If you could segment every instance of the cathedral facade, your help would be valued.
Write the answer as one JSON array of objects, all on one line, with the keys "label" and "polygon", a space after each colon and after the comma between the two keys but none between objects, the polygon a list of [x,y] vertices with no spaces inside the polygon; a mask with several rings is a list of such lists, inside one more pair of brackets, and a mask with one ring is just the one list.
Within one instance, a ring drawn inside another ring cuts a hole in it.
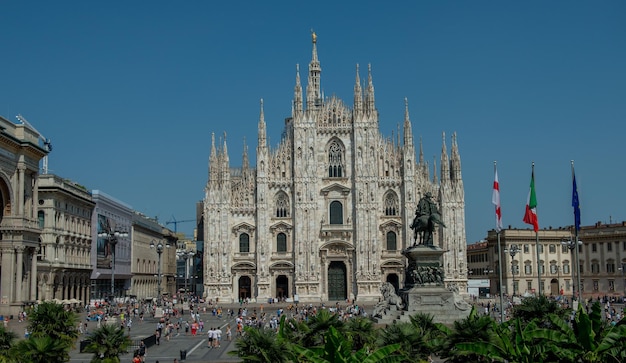
[{"label": "cathedral facade", "polygon": [[379,301],[381,282],[391,282],[397,289],[404,286],[406,259],[400,252],[415,243],[411,224],[419,198],[429,191],[434,196],[446,227],[437,227],[434,233],[435,243],[445,250],[444,265],[446,286],[467,292],[467,280],[464,196],[460,157],[455,134],[452,138],[449,155],[444,134],[438,178],[435,162],[432,178],[420,144],[418,158],[406,100],[402,140],[380,134],[371,68],[367,72],[367,81],[361,82],[357,66],[352,107],[335,97],[324,98],[321,89],[321,68],[317,52],[317,38],[313,35],[312,56],[308,69],[306,91],[302,87],[297,66],[291,117],[286,120],[282,137],[276,148],[268,145],[262,100],[258,128],[258,145],[256,151],[256,165],[250,166],[248,150],[244,147],[242,167],[231,167],[226,140],[217,144],[213,135],[209,163],[209,174],[204,196],[204,289],[206,298],[221,301],[236,301],[247,298],[265,301],[270,298],[285,298],[303,302],[337,301],[349,299],[359,301]]}]

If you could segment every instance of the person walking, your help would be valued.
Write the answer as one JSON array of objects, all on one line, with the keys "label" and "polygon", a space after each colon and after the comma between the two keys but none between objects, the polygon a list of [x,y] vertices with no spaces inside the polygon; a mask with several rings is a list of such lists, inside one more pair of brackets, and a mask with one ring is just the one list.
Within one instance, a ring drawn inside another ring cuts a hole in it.
[{"label": "person walking", "polygon": [[208,331],[207,336],[208,334],[208,348],[210,349],[214,347],[213,341],[215,337],[215,331],[213,327],[211,327]]},{"label": "person walking", "polygon": [[230,341],[232,340],[232,333],[230,323],[228,326],[227,324],[226,332],[227,340]]},{"label": "person walking", "polygon": [[214,331],[214,347],[216,348],[220,348],[221,346],[221,338],[222,332],[220,327],[218,326]]},{"label": "person walking", "polygon": [[138,350],[138,355],[142,363],[143,362],[145,361],[145,357],[147,353],[147,348],[143,340],[140,343]]}]

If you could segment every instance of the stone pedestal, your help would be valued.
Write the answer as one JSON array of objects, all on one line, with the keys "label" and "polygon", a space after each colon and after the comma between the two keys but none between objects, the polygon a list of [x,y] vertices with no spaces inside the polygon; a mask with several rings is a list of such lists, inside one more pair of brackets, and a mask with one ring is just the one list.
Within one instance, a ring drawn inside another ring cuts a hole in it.
[{"label": "stone pedestal", "polygon": [[471,311],[471,307],[456,291],[446,288],[444,280],[443,259],[444,250],[436,246],[418,245],[408,248],[401,253],[408,258],[408,265],[405,278],[405,287],[399,291],[399,297],[403,303],[391,304],[393,297],[387,298],[383,302],[385,306],[381,306],[376,312],[379,323],[389,323],[397,319],[404,321],[410,321],[410,316],[419,313],[432,314],[434,322],[451,325],[457,320],[467,317]]},{"label": "stone pedestal", "polygon": [[405,303],[405,311],[400,317],[400,321],[409,321],[408,317],[417,313],[424,313],[432,315],[435,322],[451,325],[456,321],[467,317],[471,310],[471,306],[456,292],[450,291],[443,287],[431,287],[426,286],[422,287],[415,287],[408,290],[401,290],[400,295]]}]

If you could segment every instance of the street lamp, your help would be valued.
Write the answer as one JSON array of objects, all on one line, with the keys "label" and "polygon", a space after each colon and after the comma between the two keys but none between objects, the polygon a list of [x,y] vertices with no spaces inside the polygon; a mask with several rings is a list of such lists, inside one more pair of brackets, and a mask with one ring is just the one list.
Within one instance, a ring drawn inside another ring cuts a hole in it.
[{"label": "street lamp", "polygon": [[520,250],[519,246],[515,245],[512,245],[512,246],[508,248],[510,249],[503,251],[507,253],[511,256],[511,265],[512,281],[512,285],[513,295],[515,295],[515,281],[514,277],[515,273],[515,266],[513,263],[515,256]]},{"label": "street lamp", "polygon": [[625,297],[626,295],[626,279],[625,275],[626,263],[622,262],[621,265],[622,266],[617,269],[622,272],[623,292],[623,297]]},{"label": "street lamp", "polygon": [[192,258],[195,256],[195,252],[190,250],[188,251],[180,251],[177,253],[177,257],[184,260],[185,264],[185,282],[184,286],[185,290],[185,294],[187,294],[188,273],[188,259]]},{"label": "street lamp", "polygon": [[115,295],[115,281],[114,277],[115,269],[115,247],[117,243],[119,238],[124,238],[128,237],[128,233],[116,230],[117,231],[113,231],[109,230],[104,231],[97,234],[98,237],[103,238],[107,241],[111,249],[112,259],[111,282],[111,296],[114,297]]},{"label": "street lamp", "polygon": [[170,248],[169,244],[164,245],[160,240],[156,245],[154,240],[152,240],[150,244],[150,248],[152,249],[156,249],[158,256],[157,276],[158,278],[158,291],[157,302],[160,307],[161,303],[161,300],[162,296],[161,291],[162,285],[161,262],[161,256],[164,250],[164,248]]},{"label": "street lamp", "polygon": [[[575,252],[575,260],[576,264],[575,267],[576,277],[576,285],[575,290],[578,295],[578,299],[582,299],[581,285],[580,266],[580,262],[578,253],[579,251],[578,247],[584,243],[576,237],[576,241],[568,240],[561,240],[561,244],[567,247]],[[573,298],[576,297],[574,293]]]}]

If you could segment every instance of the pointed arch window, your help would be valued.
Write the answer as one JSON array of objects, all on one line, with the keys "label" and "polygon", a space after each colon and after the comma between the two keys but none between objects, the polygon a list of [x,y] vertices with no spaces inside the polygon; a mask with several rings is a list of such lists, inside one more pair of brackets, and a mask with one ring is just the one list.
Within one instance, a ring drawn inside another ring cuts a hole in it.
[{"label": "pointed arch window", "polygon": [[384,204],[384,214],[387,216],[397,216],[398,214],[399,207],[398,206],[398,199],[395,193],[390,191],[385,195]]},{"label": "pointed arch window", "polygon": [[289,200],[286,194],[284,193],[280,193],[277,198],[276,201],[276,217],[281,218],[289,217]]},{"label": "pointed arch window", "polygon": [[395,232],[391,231],[389,231],[386,236],[387,248],[388,251],[393,251],[397,250],[397,237]]},{"label": "pointed arch window", "polygon": [[249,235],[246,233],[242,233],[239,237],[239,252],[242,253],[248,253],[250,252],[250,248]]},{"label": "pointed arch window", "polygon": [[330,205],[330,224],[343,224],[343,207],[341,202],[337,201],[333,201]]},{"label": "pointed arch window", "polygon": [[276,250],[278,252],[287,252],[287,237],[285,233],[280,233],[277,235],[276,242],[277,243]]},{"label": "pointed arch window", "polygon": [[344,165],[344,160],[343,156],[344,152],[342,145],[336,140],[333,140],[330,145],[328,153],[328,161],[329,159],[328,168],[328,176],[332,178],[333,177],[343,177]]}]

